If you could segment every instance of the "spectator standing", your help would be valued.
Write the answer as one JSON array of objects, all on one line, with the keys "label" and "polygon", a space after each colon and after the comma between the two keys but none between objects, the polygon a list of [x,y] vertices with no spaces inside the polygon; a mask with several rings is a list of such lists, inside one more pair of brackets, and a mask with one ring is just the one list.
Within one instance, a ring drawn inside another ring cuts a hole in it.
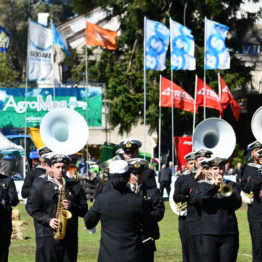
[{"label": "spectator standing", "polygon": [[234,170],[234,174],[237,175],[238,178],[241,174],[242,172],[242,163],[240,162],[238,162],[236,168]]},{"label": "spectator standing", "polygon": [[160,193],[163,198],[163,193],[165,188],[166,190],[169,198],[169,196],[171,188],[172,172],[166,165],[167,164],[163,164],[159,174],[160,191]]}]

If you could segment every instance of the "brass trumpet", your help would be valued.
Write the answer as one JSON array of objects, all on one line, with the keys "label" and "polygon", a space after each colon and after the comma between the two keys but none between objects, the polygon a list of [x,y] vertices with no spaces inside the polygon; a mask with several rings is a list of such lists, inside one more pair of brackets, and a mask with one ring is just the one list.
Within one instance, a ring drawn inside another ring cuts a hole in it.
[{"label": "brass trumpet", "polygon": [[232,186],[227,184],[223,182],[220,184],[220,186],[219,193],[224,197],[228,197],[232,195],[232,190],[233,192]]}]

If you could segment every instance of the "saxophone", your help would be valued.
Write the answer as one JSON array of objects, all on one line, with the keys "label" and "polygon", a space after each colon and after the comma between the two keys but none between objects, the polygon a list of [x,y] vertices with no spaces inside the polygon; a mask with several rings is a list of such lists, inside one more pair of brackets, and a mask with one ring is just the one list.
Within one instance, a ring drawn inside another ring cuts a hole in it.
[{"label": "saxophone", "polygon": [[63,180],[63,184],[59,194],[58,203],[57,205],[56,218],[59,222],[59,224],[57,228],[54,233],[54,239],[59,240],[63,240],[65,236],[66,232],[67,224],[67,220],[71,218],[72,217],[72,213],[64,208],[62,204],[63,200],[65,199],[66,193],[66,182],[64,178],[62,178]]}]

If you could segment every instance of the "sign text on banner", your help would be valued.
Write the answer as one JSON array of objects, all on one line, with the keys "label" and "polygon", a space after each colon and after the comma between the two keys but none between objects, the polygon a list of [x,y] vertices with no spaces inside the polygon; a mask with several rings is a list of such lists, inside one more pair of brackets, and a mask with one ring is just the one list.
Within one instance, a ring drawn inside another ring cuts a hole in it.
[{"label": "sign text on banner", "polygon": [[25,88],[0,88],[0,110],[1,108],[0,128],[23,128],[25,123],[24,119],[26,110],[26,123],[27,127],[39,127],[42,118],[46,113],[54,108],[63,107],[72,109],[80,113],[86,118],[86,111],[88,114],[88,126],[102,126],[102,87],[88,87],[88,89],[82,88],[31,88],[27,89],[27,98],[25,98]]}]

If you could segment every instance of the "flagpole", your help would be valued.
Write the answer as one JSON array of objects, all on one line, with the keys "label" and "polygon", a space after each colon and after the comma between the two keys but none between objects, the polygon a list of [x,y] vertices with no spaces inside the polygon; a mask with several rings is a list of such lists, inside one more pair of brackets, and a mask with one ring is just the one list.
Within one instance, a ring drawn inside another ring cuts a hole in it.
[{"label": "flagpole", "polygon": [[[171,153],[172,151],[172,176],[174,173],[174,140],[173,142],[174,138],[174,104],[173,87],[173,72],[171,63],[170,62],[171,79],[171,96],[170,96],[172,100],[171,105],[172,105],[171,110],[171,126],[172,124],[171,131],[172,135],[171,133],[172,148]],[[172,44],[170,40],[170,58],[173,51]],[[169,18],[169,26],[171,23],[171,18]]]},{"label": "flagpole", "polygon": [[[218,73],[218,88],[219,100],[220,103],[221,99],[221,93],[222,95],[221,91],[222,92],[221,88],[220,77],[220,73]],[[222,118],[222,114],[220,113],[219,117]]]},{"label": "flagpole", "polygon": [[194,110],[193,119],[193,123],[192,136],[193,134],[195,129],[196,115],[196,107],[197,91],[197,80],[198,76],[196,74],[195,77],[195,83],[194,98]]},{"label": "flagpole", "polygon": [[146,38],[147,34],[146,27],[147,29],[146,22],[146,17],[144,17],[144,77],[143,81],[144,87],[144,158],[145,160],[146,152],[146,91],[147,93],[146,86]]},{"label": "flagpole", "polygon": [[[85,45],[85,85],[86,99],[86,103],[87,107],[86,112],[86,116],[85,116],[87,124],[88,124],[88,81],[89,83],[88,74],[88,58],[87,49],[87,45]],[[88,141],[86,141],[86,160],[88,160]]]},{"label": "flagpole", "polygon": [[[23,163],[24,179],[26,175],[26,169],[27,151],[27,145],[26,141],[27,129],[27,120],[26,122],[27,116],[27,106],[25,107],[24,122],[24,154]],[[26,75],[25,92],[25,105],[27,105],[27,100],[28,82],[28,69],[29,67],[28,46],[30,39],[30,17],[28,20],[28,28],[27,45],[27,54],[26,71]]]},{"label": "flagpole", "polygon": [[206,56],[206,16],[204,22],[205,23],[204,30],[205,31],[204,34],[204,112],[203,110],[204,117],[204,121],[206,118],[206,71],[205,64],[206,60],[205,62]]},{"label": "flagpole", "polygon": [[158,170],[158,174],[160,174],[161,162],[161,114],[162,112],[161,108],[162,100],[161,96],[162,84],[161,86],[162,80],[162,76],[160,73],[159,93],[159,128],[158,137],[159,135],[158,144],[158,151],[159,159]]}]

